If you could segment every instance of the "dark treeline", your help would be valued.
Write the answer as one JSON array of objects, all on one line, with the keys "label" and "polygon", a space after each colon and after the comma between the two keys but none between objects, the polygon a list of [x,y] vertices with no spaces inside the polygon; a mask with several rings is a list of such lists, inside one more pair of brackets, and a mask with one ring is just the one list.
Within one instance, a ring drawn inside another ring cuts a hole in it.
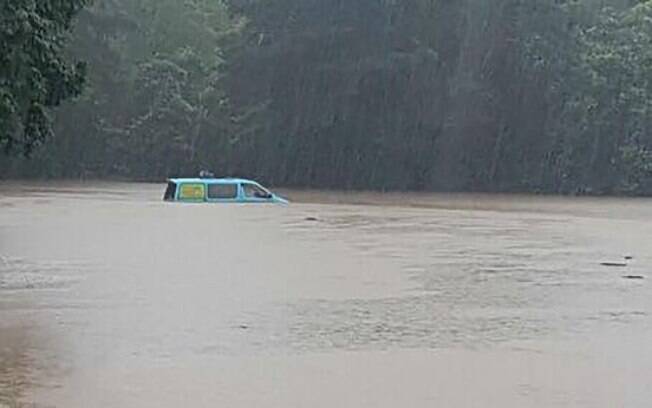
[{"label": "dark treeline", "polygon": [[70,178],[117,178],[158,180],[171,175],[195,174],[200,169],[211,169],[218,173],[254,177],[272,184],[335,188],[483,191],[528,191],[573,193],[652,194],[652,1],[618,0],[533,1],[527,0],[229,0],[102,0],[80,12],[68,49],[72,58],[87,61],[88,73],[84,94],[54,111],[54,135],[28,158],[3,156],[0,166],[3,176]]}]

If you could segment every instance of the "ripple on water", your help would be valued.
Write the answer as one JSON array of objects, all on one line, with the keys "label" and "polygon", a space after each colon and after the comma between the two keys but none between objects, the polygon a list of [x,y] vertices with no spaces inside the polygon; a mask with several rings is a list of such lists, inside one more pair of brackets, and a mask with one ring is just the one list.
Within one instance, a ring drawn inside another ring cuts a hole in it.
[{"label": "ripple on water", "polygon": [[280,343],[294,350],[358,349],[475,347],[516,340],[526,340],[586,331],[595,325],[644,319],[648,315],[627,310],[613,313],[607,310],[622,297],[614,288],[616,277],[595,273],[594,262],[595,253],[586,249],[577,237],[564,235],[558,230],[568,222],[566,217],[503,214],[499,220],[484,215],[443,212],[404,211],[402,216],[391,215],[384,209],[368,208],[352,213],[343,208],[319,216],[319,222],[287,223],[289,232],[299,234],[318,229],[320,234],[347,244],[366,256],[393,261],[417,286],[412,296],[383,299],[336,301],[311,301],[288,306],[281,328],[260,329],[259,338],[267,336],[282,339]]},{"label": "ripple on water", "polygon": [[81,264],[72,262],[29,262],[21,259],[5,257],[0,257],[0,291],[5,294],[9,294],[13,292],[43,290],[65,290],[81,280],[80,270],[83,266]]}]

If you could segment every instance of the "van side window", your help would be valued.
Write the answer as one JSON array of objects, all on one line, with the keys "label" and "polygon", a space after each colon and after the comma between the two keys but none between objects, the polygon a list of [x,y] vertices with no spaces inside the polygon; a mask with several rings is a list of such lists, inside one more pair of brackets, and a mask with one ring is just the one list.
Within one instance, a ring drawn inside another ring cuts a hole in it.
[{"label": "van side window", "polygon": [[208,184],[208,199],[235,199],[237,196],[237,184]]},{"label": "van side window", "polygon": [[196,200],[203,200],[205,196],[205,188],[204,184],[198,183],[184,183],[180,185],[179,199]]},{"label": "van side window", "polygon": [[258,186],[254,184],[246,183],[248,184],[243,184],[244,195],[248,198],[255,198],[266,199],[270,198],[270,193]]}]

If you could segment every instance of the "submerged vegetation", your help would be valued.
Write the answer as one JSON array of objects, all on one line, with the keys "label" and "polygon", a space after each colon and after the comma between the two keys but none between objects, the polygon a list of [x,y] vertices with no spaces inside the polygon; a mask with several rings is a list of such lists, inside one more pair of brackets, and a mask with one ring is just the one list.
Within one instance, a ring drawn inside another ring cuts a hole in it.
[{"label": "submerged vegetation", "polygon": [[[36,177],[157,179],[210,168],[221,174],[241,174],[274,184],[337,188],[485,191],[529,191],[567,193],[652,194],[652,1],[616,0],[531,1],[515,0],[362,0],[358,1],[320,0],[98,0],[78,13],[64,57],[59,53],[70,19],[85,2],[68,0],[52,3],[48,10],[69,7],[46,26],[54,32],[52,47],[45,46],[47,53],[26,47],[30,33],[16,4],[33,8],[49,2],[2,0],[0,86],[0,142],[5,150],[29,150],[48,137],[28,160],[20,155],[1,157],[0,168],[4,176]],[[88,69],[84,93],[53,111],[55,136],[51,138],[45,109],[78,94],[85,68],[64,61],[85,60]]]}]

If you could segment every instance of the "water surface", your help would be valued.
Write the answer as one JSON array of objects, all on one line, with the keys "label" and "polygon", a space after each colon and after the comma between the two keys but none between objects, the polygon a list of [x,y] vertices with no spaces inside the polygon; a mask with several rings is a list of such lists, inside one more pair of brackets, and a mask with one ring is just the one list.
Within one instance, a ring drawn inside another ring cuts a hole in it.
[{"label": "water surface", "polygon": [[[652,401],[652,284],[652,201],[641,199],[554,198],[523,196],[286,192],[294,202],[291,206],[203,205],[160,202],[164,186],[141,184],[86,184],[24,185],[0,184],[0,406],[75,407],[398,407],[645,407]],[[625,268],[601,267],[600,262],[624,262],[625,255],[634,257]]]}]

